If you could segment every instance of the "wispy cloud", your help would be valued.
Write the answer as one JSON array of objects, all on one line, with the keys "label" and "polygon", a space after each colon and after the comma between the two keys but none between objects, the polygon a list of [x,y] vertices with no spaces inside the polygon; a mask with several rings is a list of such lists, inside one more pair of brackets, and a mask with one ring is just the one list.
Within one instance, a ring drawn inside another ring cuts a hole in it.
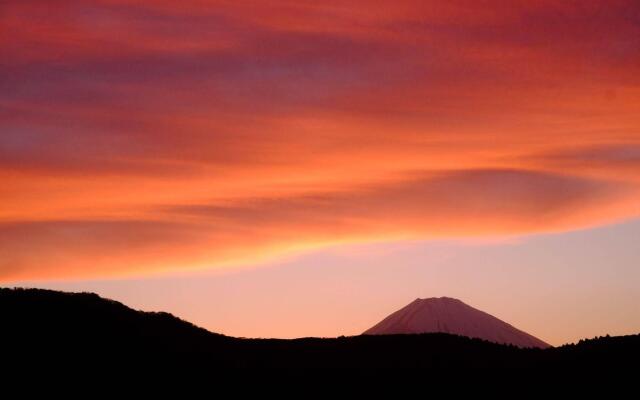
[{"label": "wispy cloud", "polygon": [[1,181],[2,276],[87,276],[211,266],[335,242],[491,234],[508,234],[569,229],[637,216],[637,148],[640,144],[639,8],[636,1],[589,1],[561,4],[542,2],[468,2],[381,1],[364,7],[359,2],[305,2],[181,1],[127,2],[112,0],[42,2],[34,1],[2,3],[0,17],[0,177]]},{"label": "wispy cloud", "polygon": [[257,261],[266,257],[320,245],[375,240],[468,237],[554,231],[586,226],[625,216],[628,211],[624,204],[637,195],[624,185],[567,176],[516,170],[477,170],[429,174],[396,182],[341,191],[284,197],[258,198],[195,204],[183,204],[160,207],[150,214],[155,220],[93,220],[0,223],[0,252],[4,261],[0,269],[4,278],[25,278],[34,274],[52,278],[60,274],[77,276],[138,274],[150,271],[212,267],[220,266],[234,260]]}]

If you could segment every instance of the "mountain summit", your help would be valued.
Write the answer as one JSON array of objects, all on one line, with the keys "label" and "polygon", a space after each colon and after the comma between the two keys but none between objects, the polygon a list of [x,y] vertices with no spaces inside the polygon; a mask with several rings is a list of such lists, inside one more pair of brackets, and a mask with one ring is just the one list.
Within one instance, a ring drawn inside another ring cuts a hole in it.
[{"label": "mountain summit", "polygon": [[524,348],[532,347],[541,348],[547,348],[551,346],[537,338],[514,327],[489,314],[474,308],[457,299],[445,297],[438,298],[417,299],[401,309],[393,313],[379,323],[362,334],[367,335],[407,334],[441,332],[482,339],[501,344],[510,344]]}]

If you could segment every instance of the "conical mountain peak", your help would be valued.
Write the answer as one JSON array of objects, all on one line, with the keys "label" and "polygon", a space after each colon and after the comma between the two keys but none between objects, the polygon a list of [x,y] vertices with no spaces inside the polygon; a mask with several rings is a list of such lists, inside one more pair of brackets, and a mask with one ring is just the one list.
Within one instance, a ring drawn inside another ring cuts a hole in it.
[{"label": "conical mountain peak", "polygon": [[364,333],[370,335],[393,334],[409,334],[441,332],[482,339],[503,344],[510,344],[520,347],[532,347],[543,348],[550,347],[547,343],[533,336],[514,327],[487,313],[474,308],[457,299],[449,297],[435,297],[433,298],[418,298],[406,306],[390,315]]}]

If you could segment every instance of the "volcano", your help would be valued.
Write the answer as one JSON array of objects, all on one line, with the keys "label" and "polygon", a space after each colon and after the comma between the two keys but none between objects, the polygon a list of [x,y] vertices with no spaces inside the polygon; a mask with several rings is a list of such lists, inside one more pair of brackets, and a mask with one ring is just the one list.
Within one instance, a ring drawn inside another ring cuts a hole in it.
[{"label": "volcano", "polygon": [[401,309],[393,313],[377,324],[362,334],[367,335],[411,334],[440,332],[487,340],[496,343],[513,345],[523,348],[547,348],[551,346],[543,341],[487,313],[474,308],[457,299],[446,297],[417,299]]}]

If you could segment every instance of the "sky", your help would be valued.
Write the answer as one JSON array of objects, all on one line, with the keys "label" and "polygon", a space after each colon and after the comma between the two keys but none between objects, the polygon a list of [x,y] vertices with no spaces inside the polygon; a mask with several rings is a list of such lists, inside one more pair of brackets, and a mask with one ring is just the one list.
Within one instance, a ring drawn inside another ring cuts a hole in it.
[{"label": "sky", "polygon": [[[0,263],[0,283],[97,291],[140,307],[170,311],[213,330],[244,336],[281,336],[355,334],[416,297],[455,296],[555,344],[603,332],[639,332],[637,250],[640,213],[640,5],[636,0],[584,1],[374,1],[218,1],[27,0],[0,2]],[[273,303],[278,311],[270,323],[259,306]]]}]

